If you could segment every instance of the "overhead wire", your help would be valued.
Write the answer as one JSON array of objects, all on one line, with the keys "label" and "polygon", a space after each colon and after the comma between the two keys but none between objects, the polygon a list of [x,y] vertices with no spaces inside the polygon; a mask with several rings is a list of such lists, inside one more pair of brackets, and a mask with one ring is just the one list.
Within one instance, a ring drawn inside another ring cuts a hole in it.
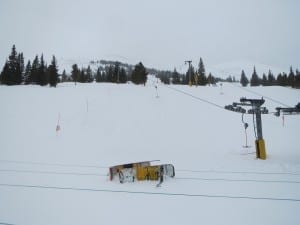
[{"label": "overhead wire", "polygon": [[[195,177],[189,177],[177,176],[176,175],[175,180],[191,180],[212,181],[217,181],[238,182],[247,182],[268,183],[283,183],[300,184],[300,181],[280,180],[271,180],[243,179],[239,179],[219,178],[215,178]],[[48,171],[44,171],[24,170],[6,170],[0,169],[0,173],[25,173],[38,174],[63,175],[84,176],[91,176],[106,177],[109,175],[107,174],[85,173],[64,172]]]},{"label": "overhead wire", "polygon": [[214,181],[237,182],[244,182],[261,183],[279,183],[296,184],[300,184],[300,181],[281,180],[265,180],[247,179],[237,179],[219,178],[211,178],[193,177],[176,177],[173,179],[178,180],[183,180],[206,181]]},{"label": "overhead wire", "polygon": [[183,193],[161,192],[155,192],[133,191],[124,190],[102,189],[83,188],[73,187],[67,187],[39,185],[34,185],[16,184],[0,183],[0,186],[4,187],[17,188],[27,188],[55,190],[76,191],[94,192],[115,193],[131,194],[144,195],[150,195],[171,196],[192,197],[213,198],[237,199],[257,200],[276,201],[300,202],[300,199],[294,198],[286,198],[264,197],[260,197],[246,196],[224,195],[202,194],[193,194]]},{"label": "overhead wire", "polygon": [[70,167],[87,168],[109,168],[106,166],[91,165],[73,164],[69,164],[57,163],[39,162],[30,161],[12,160],[0,160],[0,163],[6,163],[23,164],[39,165],[46,166],[53,166],[66,167]]},{"label": "overhead wire", "polygon": [[170,89],[183,94],[191,97],[198,100],[211,105],[218,108],[225,110],[227,110],[222,106],[207,100],[203,98],[201,98],[197,96],[193,95],[189,93],[176,88],[172,87],[168,85],[164,86]]},{"label": "overhead wire", "polygon": [[[104,166],[98,165],[99,166],[93,165],[72,164],[56,163],[49,163],[33,161],[29,161],[9,160],[0,160],[0,165],[3,164],[17,164],[30,165],[51,166],[67,167],[90,168],[95,168],[106,169],[110,168],[108,166]],[[177,169],[175,170],[181,172],[202,173],[214,173],[235,174],[257,174],[268,175],[266,174],[273,175],[295,175],[300,176],[300,172],[270,172],[258,171],[260,172],[252,171],[236,171],[216,170],[196,170],[188,169],[180,168],[182,169]],[[52,172],[50,171],[40,171],[43,172]],[[1,170],[5,170],[7,169],[3,169]]]},{"label": "overhead wire", "polygon": [[88,173],[82,173],[68,172],[64,172],[48,171],[30,170],[20,170],[4,169],[0,169],[0,173],[10,172],[15,173],[24,173],[41,174],[47,174],[62,175],[66,175],[83,176],[107,176],[107,174]]},{"label": "overhead wire", "polygon": [[229,83],[233,86],[241,89],[245,91],[256,95],[264,98],[269,100],[273,102],[281,105],[287,107],[292,107],[284,103],[273,98],[269,97],[265,95],[263,95],[255,91],[247,89],[246,87],[243,87],[239,85],[233,83]]}]

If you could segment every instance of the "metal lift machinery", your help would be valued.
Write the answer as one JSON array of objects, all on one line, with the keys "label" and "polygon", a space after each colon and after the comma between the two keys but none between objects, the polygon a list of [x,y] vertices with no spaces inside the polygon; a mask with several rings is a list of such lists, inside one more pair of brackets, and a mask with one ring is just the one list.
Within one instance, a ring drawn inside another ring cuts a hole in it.
[{"label": "metal lift machinery", "polygon": [[[264,107],[260,107],[264,104],[265,100],[263,98],[259,99],[253,99],[241,98],[239,103],[234,102],[232,105],[229,105],[225,106],[225,109],[236,112],[243,113],[253,114],[253,119],[255,115],[255,117],[256,125],[254,122],[255,130],[254,128],[255,132],[256,139],[255,143],[256,149],[256,156],[257,158],[265,160],[266,158],[266,152],[264,138],[263,140],[262,125],[261,114],[268,114],[268,110]],[[241,106],[247,106],[252,108],[248,110],[248,111]]]}]

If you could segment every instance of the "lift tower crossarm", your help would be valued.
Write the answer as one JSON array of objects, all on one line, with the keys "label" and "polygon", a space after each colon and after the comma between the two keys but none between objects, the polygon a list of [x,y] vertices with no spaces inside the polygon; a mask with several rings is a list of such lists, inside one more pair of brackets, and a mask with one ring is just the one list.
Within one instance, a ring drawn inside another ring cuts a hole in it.
[{"label": "lift tower crossarm", "polygon": [[276,108],[277,112],[276,111],[275,116],[280,116],[280,112],[282,112],[284,116],[285,115],[291,115],[300,114],[300,101],[295,107],[291,108],[284,108],[278,107]]}]

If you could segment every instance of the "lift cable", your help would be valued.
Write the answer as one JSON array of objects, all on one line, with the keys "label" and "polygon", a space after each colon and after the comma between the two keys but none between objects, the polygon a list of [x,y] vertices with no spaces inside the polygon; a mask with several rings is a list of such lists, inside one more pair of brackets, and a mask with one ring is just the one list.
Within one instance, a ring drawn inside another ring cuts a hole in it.
[{"label": "lift cable", "polygon": [[10,172],[15,173],[24,173],[41,174],[45,174],[62,175],[66,175],[83,176],[107,176],[107,174],[88,173],[83,173],[67,172],[63,172],[49,171],[31,170],[22,170],[4,169],[0,169],[0,173]]},{"label": "lift cable", "polygon": [[214,106],[221,109],[226,110],[223,106],[217,104],[202,98],[196,96],[184,91],[178,89],[167,85],[168,86],[164,85],[164,87],[166,87],[177,92],[184,94],[198,100],[203,102]]},{"label": "lift cable", "polygon": [[28,161],[10,160],[0,160],[0,163],[6,163],[23,164],[37,165],[48,166],[53,166],[66,167],[70,167],[87,168],[108,168],[108,166],[89,165],[75,164],[68,164],[56,163],[38,162]]},{"label": "lift cable", "polygon": [[245,182],[262,183],[281,183],[296,184],[300,184],[300,181],[281,180],[265,180],[247,179],[238,179],[220,178],[212,178],[194,177],[176,177],[173,179],[178,180],[191,180],[208,181],[214,181],[231,182]]},{"label": "lift cable", "polygon": [[248,88],[243,87],[233,83],[229,83],[233,86],[241,89],[248,92],[259,96],[269,100],[275,103],[282,105],[286,107],[292,107],[288,105],[275,99],[261,94],[255,91],[247,89]]},{"label": "lift cable", "polygon": [[218,198],[233,199],[238,199],[257,200],[276,201],[280,201],[299,202],[300,204],[300,199],[294,198],[286,198],[266,197],[262,197],[244,196],[224,195],[202,194],[177,193],[165,192],[155,192],[133,191],[123,190],[101,189],[84,188],[72,187],[50,186],[38,185],[34,185],[16,184],[0,183],[0,186],[4,187],[17,188],[27,188],[42,189],[46,189],[72,191],[79,191],[92,192],[97,193],[95,192],[117,193],[129,194],[150,195],[172,196],[193,197]]},{"label": "lift cable", "polygon": [[[183,94],[198,100],[203,102],[214,106],[218,108],[227,110],[229,110],[224,107],[215,103],[199,97],[191,94],[187,92],[181,90],[170,86],[171,85],[164,85],[164,87],[168,88],[175,91]],[[272,112],[264,113],[265,114],[274,114],[275,112],[276,111]],[[245,111],[245,114],[253,114],[251,113],[246,113]]]},{"label": "lift cable", "polygon": [[[235,174],[253,174],[272,175],[293,175],[300,176],[300,172],[265,172],[245,171],[238,171],[208,170],[196,170],[188,169],[180,168],[182,169],[178,169],[175,171],[181,172],[202,173],[214,173]],[[106,166],[104,166],[98,165],[100,166],[92,165],[78,165],[74,164],[54,163],[48,163],[28,161],[8,160],[0,160],[0,165],[3,164],[19,164],[30,165],[51,166],[67,167],[90,168],[94,168],[107,169],[110,167]],[[93,174],[89,174],[87,175],[91,175]],[[44,171],[41,171],[41,172],[45,172]],[[49,171],[45,171],[46,172],[48,172]]]},{"label": "lift cable", "polygon": [[[284,180],[272,180],[252,179],[240,179],[220,178],[215,178],[195,177],[177,176],[173,179],[178,180],[191,180],[212,181],[217,181],[238,182],[247,182],[268,183],[285,183],[296,184],[300,184],[300,181]],[[60,175],[83,176],[93,176],[104,177],[108,177],[108,174],[100,174],[92,173],[94,174],[88,173],[75,173],[65,172],[47,171],[43,171],[23,170],[0,170],[0,173],[21,173],[42,174]]]}]

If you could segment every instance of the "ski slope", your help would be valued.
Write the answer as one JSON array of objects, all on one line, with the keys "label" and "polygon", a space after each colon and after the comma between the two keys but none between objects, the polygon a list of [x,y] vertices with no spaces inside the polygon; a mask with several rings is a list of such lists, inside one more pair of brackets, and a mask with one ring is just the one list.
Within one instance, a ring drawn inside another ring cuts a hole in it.
[{"label": "ski slope", "polygon": [[[239,101],[240,97],[259,98],[263,95],[266,100],[264,105],[273,113],[278,106],[294,106],[300,101],[300,90],[280,87],[251,87],[243,88],[238,84],[225,83],[221,86],[192,87],[184,86],[163,86],[154,77],[150,77],[145,87],[128,84],[83,84],[63,83],[54,88],[34,86],[0,86],[0,224],[32,225],[105,224],[113,225],[126,224],[190,224],[216,224],[247,225],[262,224],[267,225],[300,224],[300,161],[299,140],[300,116],[275,117],[271,114],[262,116],[263,135],[266,143],[267,161],[255,159],[253,122],[251,115],[245,115],[244,119],[249,125],[247,131],[249,148],[242,148],[245,144],[245,133],[240,114],[224,110],[223,106]],[[157,163],[172,163],[175,167],[176,177],[167,179],[158,189],[153,181],[120,184],[118,181],[108,181],[108,166],[145,160],[161,160]],[[56,127],[59,122],[61,130],[56,133]]]}]

